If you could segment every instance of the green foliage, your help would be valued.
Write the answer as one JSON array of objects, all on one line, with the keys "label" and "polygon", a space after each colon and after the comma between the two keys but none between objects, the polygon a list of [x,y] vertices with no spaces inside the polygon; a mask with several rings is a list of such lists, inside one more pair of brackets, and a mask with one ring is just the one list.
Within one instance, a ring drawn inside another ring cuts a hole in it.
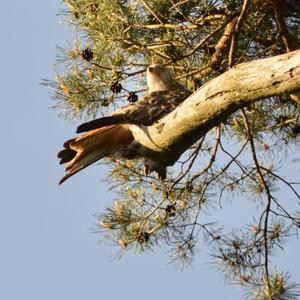
[{"label": "green foliage", "polygon": [[[229,282],[238,283],[249,292],[249,297],[255,299],[297,299],[297,285],[291,282],[288,274],[269,271],[270,256],[282,250],[282,244],[290,239],[300,229],[300,214],[285,206],[282,196],[285,192],[296,205],[300,198],[295,179],[284,179],[280,173],[280,168],[286,164],[290,167],[289,156],[295,158],[293,166],[298,163],[296,154],[300,144],[300,93],[279,95],[252,105],[233,115],[187,151],[173,169],[169,171],[166,181],[162,182],[152,176],[145,176],[140,162],[128,161],[107,162],[112,167],[108,179],[110,186],[119,196],[112,206],[98,216],[99,224],[95,230],[110,240],[114,240],[120,249],[120,255],[132,249],[143,251],[165,243],[171,250],[170,259],[181,267],[192,261],[198,240],[202,237],[210,249],[216,266],[223,271]],[[64,48],[59,48],[56,67],[57,75],[54,81],[46,81],[56,102],[55,106],[63,117],[95,117],[130,101],[134,101],[146,91],[145,72],[147,64],[158,62],[169,66],[174,75],[193,90],[227,70],[231,61],[235,64],[251,60],[276,55],[300,47],[299,31],[300,10],[296,0],[284,0],[272,1],[254,0],[245,5],[246,1],[228,0],[191,0],[187,1],[137,0],[65,0],[66,7],[62,12],[66,23],[74,28],[79,37]],[[216,220],[205,222],[204,212],[214,210],[223,205],[225,199],[232,200],[236,198],[252,199],[257,209],[251,225],[228,233]],[[238,29],[236,24],[238,16],[242,19]],[[233,44],[234,36],[238,40]]]}]

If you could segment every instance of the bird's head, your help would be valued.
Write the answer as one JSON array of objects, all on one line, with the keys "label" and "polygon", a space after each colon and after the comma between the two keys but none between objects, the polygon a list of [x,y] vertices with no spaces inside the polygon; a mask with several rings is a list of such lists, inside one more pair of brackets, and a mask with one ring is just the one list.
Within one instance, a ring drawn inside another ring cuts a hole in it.
[{"label": "bird's head", "polygon": [[149,89],[149,93],[157,91],[167,90],[173,87],[175,85],[173,84],[178,84],[178,83],[164,66],[159,64],[151,64],[147,69],[147,84]]}]

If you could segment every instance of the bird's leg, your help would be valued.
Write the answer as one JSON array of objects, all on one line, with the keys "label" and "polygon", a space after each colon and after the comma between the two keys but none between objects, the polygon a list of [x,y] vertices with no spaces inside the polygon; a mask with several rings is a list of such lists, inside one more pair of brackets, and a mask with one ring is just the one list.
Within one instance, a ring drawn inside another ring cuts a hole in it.
[{"label": "bird's leg", "polygon": [[155,172],[157,173],[158,177],[159,180],[164,181],[166,178],[166,168],[159,168],[161,169],[156,169]]},{"label": "bird's leg", "polygon": [[148,176],[150,173],[150,166],[145,164],[144,167],[144,172],[145,176]]},{"label": "bird's leg", "polygon": [[154,171],[155,172],[157,173],[158,177],[158,179],[162,181],[166,179],[166,168],[154,168],[151,166],[147,164],[144,164],[144,170],[145,176],[147,176]]}]

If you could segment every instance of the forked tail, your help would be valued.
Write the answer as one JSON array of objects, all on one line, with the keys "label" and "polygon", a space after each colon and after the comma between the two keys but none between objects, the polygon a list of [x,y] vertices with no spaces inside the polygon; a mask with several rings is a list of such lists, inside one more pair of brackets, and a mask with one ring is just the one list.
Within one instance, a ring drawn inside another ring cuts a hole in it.
[{"label": "forked tail", "polygon": [[97,129],[92,130],[76,138],[69,140],[64,143],[64,149],[59,152],[57,156],[60,158],[60,164],[67,163],[65,170],[69,172],[60,180],[59,185],[75,174],[103,157],[115,157],[128,145],[134,140],[131,132],[126,125],[112,125]]}]

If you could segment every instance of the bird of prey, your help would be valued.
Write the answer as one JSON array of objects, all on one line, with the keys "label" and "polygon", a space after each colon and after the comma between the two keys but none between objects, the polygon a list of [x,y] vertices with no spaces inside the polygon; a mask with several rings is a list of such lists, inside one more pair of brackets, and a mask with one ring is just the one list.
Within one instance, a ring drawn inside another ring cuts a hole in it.
[{"label": "bird of prey", "polygon": [[[150,126],[173,110],[191,94],[189,90],[172,77],[168,70],[163,66],[159,64],[152,64],[147,69],[147,77],[148,93],[140,100],[134,103],[128,104],[115,111],[112,115],[96,119],[80,125],[77,129],[77,133],[84,133],[76,138],[70,139],[64,143],[64,149],[57,154],[61,164],[67,163],[65,170],[69,172],[60,180],[59,185],[70,177],[98,160],[105,157],[113,159],[130,159],[143,158],[135,141],[131,129],[131,125],[140,126]],[[166,176],[166,170],[164,166],[159,166],[150,160],[144,160],[146,174],[153,171],[157,172],[159,178],[164,179]]]}]

